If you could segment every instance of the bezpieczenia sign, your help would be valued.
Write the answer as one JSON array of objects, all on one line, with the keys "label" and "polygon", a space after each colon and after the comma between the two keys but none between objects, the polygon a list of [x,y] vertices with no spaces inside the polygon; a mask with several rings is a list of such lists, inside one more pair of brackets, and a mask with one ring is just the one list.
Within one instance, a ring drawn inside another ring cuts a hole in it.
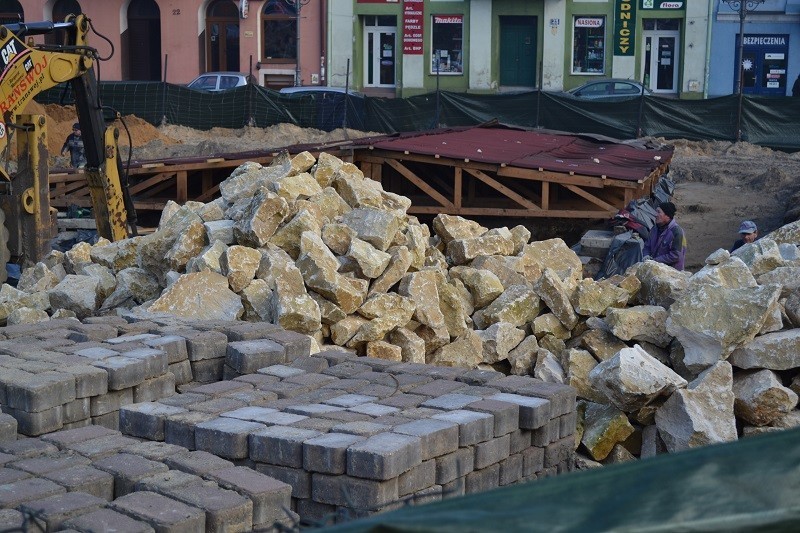
[{"label": "bezpieczenia sign", "polygon": [[615,0],[615,13],[614,34],[613,38],[614,44],[614,55],[625,56],[629,56],[634,55],[635,46],[636,6],[636,0]]}]

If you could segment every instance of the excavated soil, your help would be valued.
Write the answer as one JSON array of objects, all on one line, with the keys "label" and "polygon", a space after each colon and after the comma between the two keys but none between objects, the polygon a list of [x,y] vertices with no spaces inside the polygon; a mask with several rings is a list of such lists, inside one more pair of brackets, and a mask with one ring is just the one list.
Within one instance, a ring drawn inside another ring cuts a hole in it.
[{"label": "excavated soil", "polygon": [[[794,218],[792,210],[800,201],[800,153],[784,153],[744,142],[670,140],[654,139],[675,145],[675,152],[671,166],[671,176],[676,181],[675,202],[678,208],[677,220],[685,230],[688,240],[687,269],[697,270],[709,254],[720,247],[729,248],[737,237],[737,229],[743,218],[756,221],[762,235],[782,225],[788,208],[790,217]],[[154,126],[135,116],[124,116],[123,121],[133,140],[133,160],[145,160],[274,149],[297,144],[330,142],[376,134],[365,132],[338,129],[331,132],[302,128],[288,124],[280,124],[266,128],[247,127],[238,129],[213,128],[205,131],[174,125]],[[61,146],[75,120],[75,108],[50,104],[43,106],[34,104],[26,111],[48,115],[48,144],[53,168],[68,166],[68,158],[59,156]],[[537,232],[533,226],[547,222],[495,219],[493,224],[511,226],[522,223],[532,228],[534,236],[550,236],[555,231],[562,231],[569,244],[573,244],[590,224],[568,222],[566,227],[556,224]],[[129,143],[125,127],[117,120],[120,131],[120,146],[125,157]]]}]

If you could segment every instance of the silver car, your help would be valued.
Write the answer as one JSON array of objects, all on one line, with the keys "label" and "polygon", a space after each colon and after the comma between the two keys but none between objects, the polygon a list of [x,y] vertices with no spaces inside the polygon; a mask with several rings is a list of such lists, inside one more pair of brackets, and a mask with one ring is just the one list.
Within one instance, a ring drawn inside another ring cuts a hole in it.
[{"label": "silver car", "polygon": [[211,92],[215,92],[227,90],[246,85],[251,78],[246,73],[236,72],[209,72],[199,76],[188,84],[188,88]]},{"label": "silver car", "polygon": [[652,91],[636,81],[624,79],[611,79],[606,78],[589,81],[578,87],[568,90],[566,93],[577,98],[594,100],[601,99],[622,99],[641,95],[643,89],[645,95],[651,95]]}]

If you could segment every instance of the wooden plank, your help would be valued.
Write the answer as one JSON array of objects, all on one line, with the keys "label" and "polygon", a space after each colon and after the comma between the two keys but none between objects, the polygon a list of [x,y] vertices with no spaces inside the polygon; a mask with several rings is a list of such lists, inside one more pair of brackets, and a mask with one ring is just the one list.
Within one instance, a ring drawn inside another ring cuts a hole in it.
[{"label": "wooden plank", "polygon": [[453,197],[454,207],[458,209],[462,207],[462,179],[463,169],[460,167],[456,167],[454,170],[454,178]]},{"label": "wooden plank", "polygon": [[184,204],[188,198],[187,171],[181,171],[176,174],[176,202],[180,204]]},{"label": "wooden plank", "polygon": [[603,200],[589,193],[578,187],[570,185],[564,185],[565,188],[584,198],[590,202],[604,209],[612,211],[617,211],[617,208]]},{"label": "wooden plank", "polygon": [[133,194],[141,194],[146,190],[166,180],[170,180],[174,177],[174,173],[170,172],[166,172],[164,173],[160,173],[153,176],[144,181],[138,183],[129,187],[130,193]]},{"label": "wooden plank", "polygon": [[426,193],[430,197],[442,206],[449,208],[453,208],[454,206],[452,202],[451,202],[408,169],[398,161],[392,160],[387,160],[387,164],[394,169],[409,181]]},{"label": "wooden plank", "polygon": [[504,185],[498,182],[486,174],[479,170],[471,169],[465,169],[466,172],[480,180],[510,199],[524,207],[531,210],[536,210],[540,209],[537,205],[523,197]]},{"label": "wooden plank", "polygon": [[[550,217],[561,218],[574,218],[603,219],[611,216],[618,210],[610,211],[600,211],[572,210],[567,209],[561,210],[556,209],[546,210],[514,209],[492,208],[464,208],[456,209],[455,208],[447,210],[447,214],[465,216],[496,216],[544,218]],[[413,206],[409,208],[408,213],[413,214],[425,214],[434,215],[442,213],[442,209],[436,206]]]},{"label": "wooden plank", "polygon": [[550,182],[542,182],[542,209],[546,211],[550,209]]},{"label": "wooden plank", "polygon": [[219,192],[219,185],[215,185],[209,189],[205,190],[201,195],[195,198],[195,201],[202,202],[207,202],[213,199]]}]

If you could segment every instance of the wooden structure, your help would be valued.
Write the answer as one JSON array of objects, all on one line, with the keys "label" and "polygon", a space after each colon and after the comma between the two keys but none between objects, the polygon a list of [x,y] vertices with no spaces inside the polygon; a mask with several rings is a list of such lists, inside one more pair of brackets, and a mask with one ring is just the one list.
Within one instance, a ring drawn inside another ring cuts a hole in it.
[{"label": "wooden structure", "polygon": [[[317,155],[326,152],[358,165],[365,175],[382,183],[385,190],[409,197],[412,201],[411,214],[432,215],[442,213],[466,216],[536,217],[597,219],[611,216],[633,199],[648,196],[671,160],[672,151],[638,148],[607,141],[587,141],[576,136],[552,135],[501,128],[466,128],[438,133],[411,134],[395,137],[380,137],[320,145],[287,147],[292,154],[307,150]],[[170,199],[181,204],[187,201],[207,202],[219,196],[219,185],[238,166],[250,160],[267,166],[279,152],[272,151],[217,155],[205,158],[183,158],[133,163],[129,171],[130,187],[137,212],[161,211]],[[71,205],[91,207],[89,194],[83,172],[61,170],[50,174],[51,206],[64,209]],[[549,151],[536,148],[533,135],[538,135]],[[475,148],[474,143],[478,143],[486,149]]]}]

